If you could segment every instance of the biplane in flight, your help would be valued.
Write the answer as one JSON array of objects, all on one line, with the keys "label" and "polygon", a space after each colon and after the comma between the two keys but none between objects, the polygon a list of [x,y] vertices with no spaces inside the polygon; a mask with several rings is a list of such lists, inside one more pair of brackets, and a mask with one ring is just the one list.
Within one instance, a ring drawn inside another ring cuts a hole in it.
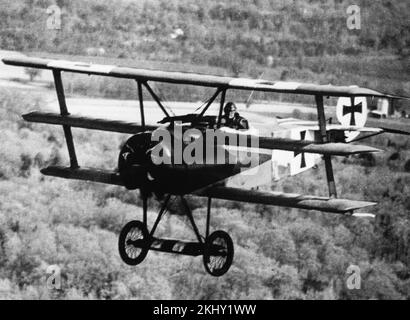
[{"label": "biplane in flight", "polygon": [[[361,87],[306,84],[293,82],[280,82],[178,72],[171,72],[19,56],[4,58],[3,62],[9,65],[52,70],[60,109],[60,113],[36,111],[23,115],[24,121],[62,125],[69,154],[70,166],[51,166],[40,170],[44,175],[123,186],[130,190],[139,189],[142,197],[143,211],[141,221],[132,221],[126,224],[119,235],[118,247],[122,260],[129,265],[136,265],[142,262],[150,250],[194,256],[202,256],[206,271],[213,276],[221,276],[227,272],[233,262],[234,248],[231,236],[222,230],[211,232],[210,225],[212,199],[220,199],[311,210],[347,215],[367,216],[357,211],[377,203],[338,198],[331,160],[331,156],[347,156],[380,151],[372,147],[355,144],[357,135],[364,133],[366,137],[388,132],[403,134],[409,133],[392,129],[364,127],[366,115],[365,97],[400,99],[404,98]],[[139,95],[140,123],[93,118],[68,113],[62,80],[61,72],[70,72],[135,80]],[[227,90],[243,90],[314,96],[319,121],[302,121],[294,119],[278,119],[270,134],[262,135],[250,127],[239,129],[226,126],[223,121]],[[111,171],[83,167],[78,164],[71,128],[82,128],[123,133],[131,135],[120,151],[117,168]],[[199,112],[173,117],[151,86],[152,82],[209,87],[215,90]],[[324,159],[329,193],[327,197],[256,190],[257,187],[289,175],[295,175],[315,166]],[[178,198],[190,222],[197,241],[162,239],[155,237],[156,228],[167,211],[171,197]],[[207,215],[204,236],[199,230],[185,197],[189,195],[207,198]],[[181,155],[190,145],[184,137],[175,137],[177,129],[184,134],[188,132],[188,141],[199,141],[214,151],[199,156],[200,161],[188,162]],[[146,124],[143,90],[148,92],[164,114],[164,118],[159,124],[151,125]],[[325,115],[324,101],[325,97],[340,97],[336,113],[340,124],[329,124]],[[152,194],[157,195],[161,205],[156,221],[149,230],[147,221],[148,197]],[[163,154],[171,154],[169,162],[155,162],[154,151],[159,145]],[[204,140],[200,135],[209,131],[213,133],[224,133],[223,139]],[[172,140],[153,138],[158,133],[169,132]],[[215,115],[207,114],[212,104],[217,105],[220,112]],[[244,146],[232,143],[232,137],[246,142]],[[257,161],[242,161],[245,156]],[[177,151],[178,140],[183,146]],[[226,156],[220,162],[219,154]]]}]

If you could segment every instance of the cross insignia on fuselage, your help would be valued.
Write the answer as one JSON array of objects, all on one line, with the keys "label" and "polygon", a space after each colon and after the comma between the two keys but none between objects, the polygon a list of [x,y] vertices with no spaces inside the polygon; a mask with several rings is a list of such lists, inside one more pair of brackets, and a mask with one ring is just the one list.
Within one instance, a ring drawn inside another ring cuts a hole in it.
[{"label": "cross insignia on fuselage", "polygon": [[[304,168],[306,167],[306,163],[305,154],[306,153],[302,152],[295,151],[294,153],[294,157],[295,157],[300,154],[301,154],[301,163],[300,168]],[[300,138],[301,140],[305,140],[306,136],[306,131],[301,131],[300,134]]]},{"label": "cross insignia on fuselage", "polygon": [[356,105],[355,105],[353,101],[351,106],[343,106],[343,116],[350,113],[351,114],[350,123],[351,126],[355,126],[356,124],[355,114],[356,112],[361,113],[363,109],[362,106],[362,102],[361,102]]}]

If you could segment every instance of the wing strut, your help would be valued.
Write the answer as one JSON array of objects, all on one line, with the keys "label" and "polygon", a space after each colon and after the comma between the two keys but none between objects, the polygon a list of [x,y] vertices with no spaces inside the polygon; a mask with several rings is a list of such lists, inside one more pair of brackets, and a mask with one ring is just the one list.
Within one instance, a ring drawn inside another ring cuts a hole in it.
[{"label": "wing strut", "polygon": [[144,113],[143,96],[143,89],[140,81],[138,81],[138,89],[139,103],[140,107],[141,123],[143,130],[145,130],[145,117]]},{"label": "wing strut", "polygon": [[206,234],[205,239],[207,239],[209,235],[210,227],[211,210],[212,198],[210,197],[208,197],[207,206],[207,212],[206,229]]},{"label": "wing strut", "polygon": [[[328,141],[324,108],[323,95],[316,95],[315,98],[317,107],[318,115],[318,119],[320,131],[320,137],[321,143],[327,143]],[[331,159],[331,155],[324,155],[325,166],[328,184],[329,194],[330,198],[337,198],[337,194],[335,181],[333,171]]]},{"label": "wing strut", "polygon": [[[53,70],[53,74],[58,101],[59,102],[60,112],[62,116],[68,116],[69,114],[66,103],[63,84],[62,83],[61,74],[61,70]],[[72,134],[70,125],[63,125],[63,128],[66,141],[69,155],[70,159],[70,167],[73,169],[79,168]]]},{"label": "wing strut", "polygon": [[220,128],[221,126],[222,115],[225,102],[226,93],[226,89],[223,89],[221,96],[219,112],[218,119],[217,128]]},{"label": "wing strut", "polygon": [[153,98],[157,103],[166,116],[166,117],[170,117],[169,113],[167,111],[163,105],[162,104],[159,98],[148,84],[147,82],[143,82],[144,85],[147,89]]},{"label": "wing strut", "polygon": [[211,105],[215,100],[218,96],[221,91],[221,90],[219,87],[216,92],[214,94],[210,99],[207,104],[203,109],[199,115],[198,118],[202,118],[202,117],[209,108]]}]

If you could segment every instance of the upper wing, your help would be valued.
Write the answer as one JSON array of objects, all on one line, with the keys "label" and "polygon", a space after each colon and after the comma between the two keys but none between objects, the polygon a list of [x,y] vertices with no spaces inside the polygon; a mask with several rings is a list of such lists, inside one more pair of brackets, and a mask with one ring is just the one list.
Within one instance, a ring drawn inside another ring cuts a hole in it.
[{"label": "upper wing", "polygon": [[370,89],[353,86],[341,86],[309,84],[294,82],[271,81],[242,78],[237,78],[218,76],[179,72],[172,72],[116,66],[114,65],[103,65],[69,61],[27,57],[8,57],[2,60],[5,64],[19,66],[82,73],[92,75],[97,75],[133,79],[143,81],[152,81],[181,84],[185,84],[230,89],[235,89],[287,93],[330,96],[366,96],[410,99],[410,98],[402,97],[383,93]]}]

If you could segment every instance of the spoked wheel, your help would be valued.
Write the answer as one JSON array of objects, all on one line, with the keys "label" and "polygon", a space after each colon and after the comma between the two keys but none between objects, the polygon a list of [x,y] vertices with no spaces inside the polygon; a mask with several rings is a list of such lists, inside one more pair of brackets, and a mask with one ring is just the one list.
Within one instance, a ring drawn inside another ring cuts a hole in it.
[{"label": "spoked wheel", "polygon": [[126,264],[134,266],[140,264],[145,258],[149,250],[150,243],[149,242],[149,235],[147,230],[144,224],[140,221],[131,221],[125,225],[120,234],[118,246],[120,255],[122,259]]},{"label": "spoked wheel", "polygon": [[216,231],[210,234],[206,240],[205,245],[203,257],[203,261],[206,271],[213,276],[219,277],[225,274],[229,269],[232,263],[234,254],[234,249],[233,242],[229,234],[223,231]]}]

